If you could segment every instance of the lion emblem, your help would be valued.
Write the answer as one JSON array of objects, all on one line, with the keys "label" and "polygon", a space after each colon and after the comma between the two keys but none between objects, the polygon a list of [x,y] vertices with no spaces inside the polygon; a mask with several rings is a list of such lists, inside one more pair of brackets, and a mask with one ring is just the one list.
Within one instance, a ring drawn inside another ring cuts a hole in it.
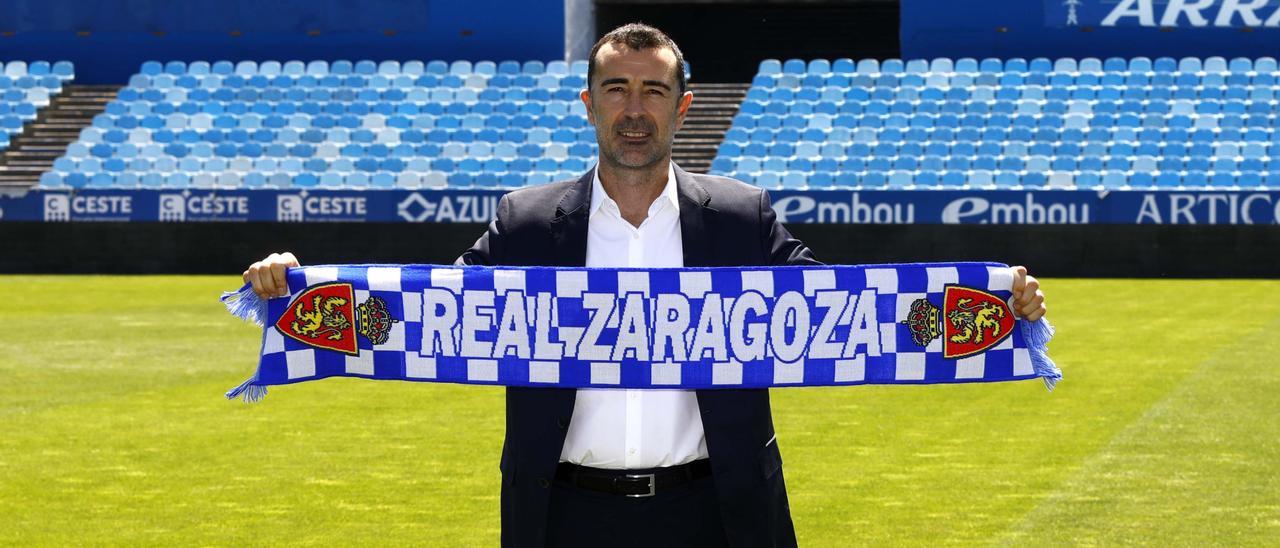
[{"label": "lion emblem", "polygon": [[311,338],[316,338],[327,335],[328,340],[341,340],[344,331],[351,327],[350,320],[338,309],[348,304],[348,300],[344,297],[316,295],[312,301],[312,310],[304,309],[305,302],[298,302],[295,309],[296,319],[289,325],[294,333]]},{"label": "lion emblem", "polygon": [[947,318],[955,329],[960,332],[950,337],[951,342],[960,344],[967,343],[979,344],[983,343],[990,329],[990,337],[997,338],[1001,335],[1000,319],[1005,317],[1004,309],[990,302],[973,303],[973,299],[963,298],[957,300],[955,308],[947,314]]}]

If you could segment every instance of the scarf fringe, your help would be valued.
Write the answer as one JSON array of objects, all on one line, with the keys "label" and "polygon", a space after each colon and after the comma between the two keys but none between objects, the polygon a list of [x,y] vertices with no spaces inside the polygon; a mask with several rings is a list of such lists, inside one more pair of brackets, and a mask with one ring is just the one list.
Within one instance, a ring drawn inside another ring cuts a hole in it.
[{"label": "scarf fringe", "polygon": [[256,403],[262,400],[267,394],[267,386],[254,384],[257,379],[256,376],[247,380],[240,385],[230,390],[226,394],[226,398],[232,400],[241,397],[245,403]]},{"label": "scarf fringe", "polygon": [[[267,302],[254,293],[250,284],[246,284],[237,291],[223,292],[220,300],[231,314],[253,324],[260,326],[265,325],[267,318]],[[256,375],[238,386],[226,392],[227,399],[242,398],[245,403],[255,403],[261,401],[267,393],[267,386],[255,384],[257,377]]]},{"label": "scarf fringe", "polygon": [[1043,318],[1034,322],[1020,321],[1022,333],[1027,344],[1034,371],[1044,382],[1048,390],[1052,391],[1057,383],[1061,380],[1062,374],[1053,361],[1047,354],[1047,345],[1055,334],[1055,330],[1048,320]]},{"label": "scarf fringe", "polygon": [[265,325],[267,318],[267,302],[254,293],[250,284],[246,284],[237,291],[223,292],[220,300],[231,314],[244,320],[259,326]]}]

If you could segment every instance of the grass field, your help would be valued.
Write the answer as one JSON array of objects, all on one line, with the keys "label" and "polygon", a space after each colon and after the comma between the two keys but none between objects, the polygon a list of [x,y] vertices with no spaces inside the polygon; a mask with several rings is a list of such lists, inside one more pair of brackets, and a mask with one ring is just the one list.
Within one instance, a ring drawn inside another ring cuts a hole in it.
[{"label": "grass field", "polygon": [[[341,544],[496,545],[498,537],[498,456],[503,430],[501,389],[339,379],[275,388],[261,405],[244,405],[221,396],[253,372],[259,333],[222,311],[216,292],[239,285],[234,277],[0,277],[0,544],[78,545]],[[1048,280],[1045,285],[1058,335],[1050,350],[1067,377],[1052,395],[1037,382],[966,385],[774,390],[774,410],[797,531],[802,545],[901,544],[1276,544],[1280,527],[1280,282],[1202,281]]]}]

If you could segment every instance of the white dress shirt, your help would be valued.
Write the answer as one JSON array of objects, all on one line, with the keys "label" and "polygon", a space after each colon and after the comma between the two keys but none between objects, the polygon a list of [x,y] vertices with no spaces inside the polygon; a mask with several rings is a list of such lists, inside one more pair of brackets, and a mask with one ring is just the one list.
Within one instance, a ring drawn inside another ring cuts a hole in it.
[{"label": "white dress shirt", "polygon": [[[584,466],[612,469],[631,469],[674,466],[709,457],[695,391],[681,390],[579,389],[560,460]],[[622,217],[616,202],[607,195],[596,172],[591,196],[586,259],[586,267],[683,267],[683,258],[677,189],[673,168],[669,167],[663,193],[649,206],[647,218],[636,228]]]}]

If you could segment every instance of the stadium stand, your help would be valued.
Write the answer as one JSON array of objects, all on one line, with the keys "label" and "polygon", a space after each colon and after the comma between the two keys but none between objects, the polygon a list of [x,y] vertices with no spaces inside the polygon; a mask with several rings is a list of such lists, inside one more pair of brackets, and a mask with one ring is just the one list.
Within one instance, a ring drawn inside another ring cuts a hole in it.
[{"label": "stadium stand", "polygon": [[1136,59],[1019,59],[849,60],[764,60],[710,170],[770,188],[797,189],[857,188],[1104,189],[1149,188],[1251,188],[1280,186],[1280,125],[1277,121],[1280,76],[1275,58]]},{"label": "stadium stand", "polygon": [[46,61],[36,61],[29,64],[23,61],[10,61],[0,65],[0,150],[7,148],[13,135],[20,133],[25,123],[36,118],[39,109],[49,105],[51,99],[61,91],[64,83],[74,77],[74,70],[72,64],[64,61],[51,64]]},{"label": "stadium stand", "polygon": [[594,130],[587,122],[577,92],[585,86],[586,62],[490,61],[372,62],[324,62],[147,62],[119,94],[40,179],[41,188],[457,188],[516,187],[576,176],[586,169],[596,153]]},{"label": "stadium stand", "polygon": [[[1277,122],[1280,74],[1274,58],[1140,58],[1060,59],[808,60],[763,60],[727,132],[697,133],[701,147],[717,150],[709,172],[732,176],[771,189],[1028,189],[1251,188],[1280,186],[1280,126]],[[365,62],[150,62],[131,81],[40,179],[41,188],[510,188],[576,176],[588,167],[597,153],[594,133],[576,96],[585,82],[585,62]],[[19,107],[30,116],[46,92],[31,86]],[[59,81],[47,73],[39,83]]]}]

